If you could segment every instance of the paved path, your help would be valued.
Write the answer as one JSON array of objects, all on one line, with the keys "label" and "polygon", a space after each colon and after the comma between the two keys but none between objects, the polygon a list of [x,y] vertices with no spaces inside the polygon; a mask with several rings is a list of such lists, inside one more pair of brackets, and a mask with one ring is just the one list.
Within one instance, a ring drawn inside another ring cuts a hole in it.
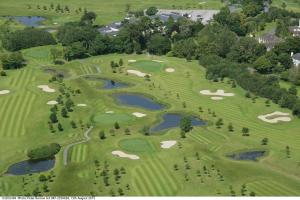
[{"label": "paved path", "polygon": [[89,129],[84,132],[84,136],[85,138],[83,140],[76,142],[70,144],[65,147],[63,154],[63,162],[65,166],[68,164],[68,153],[70,148],[78,144],[84,143],[89,141],[91,139],[89,135],[89,134],[93,128],[93,127],[92,125]]}]

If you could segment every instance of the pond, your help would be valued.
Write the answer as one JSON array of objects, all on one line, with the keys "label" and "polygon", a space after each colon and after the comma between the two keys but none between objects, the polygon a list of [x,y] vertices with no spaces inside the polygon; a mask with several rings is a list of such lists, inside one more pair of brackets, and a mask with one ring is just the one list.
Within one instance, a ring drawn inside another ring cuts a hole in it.
[{"label": "pond", "polygon": [[159,103],[158,103],[152,99],[143,95],[139,94],[121,93],[117,94],[114,94],[114,96],[120,104],[130,106],[139,107],[150,110],[162,110],[165,106]]},{"label": "pond", "polygon": [[36,16],[8,16],[7,18],[16,20],[17,21],[20,23],[21,23],[26,26],[31,27],[36,27],[40,25],[40,22],[44,21],[45,19],[44,17]]},{"label": "pond", "polygon": [[[158,124],[153,126],[150,130],[150,132],[156,132],[171,128],[178,127],[180,126],[180,122],[183,117],[183,115],[174,113],[168,113],[163,115],[163,121]],[[192,126],[201,126],[206,125],[206,122],[203,121],[195,117],[191,117],[192,122]]]},{"label": "pond", "polygon": [[7,174],[18,175],[23,175],[33,173],[35,173],[47,171],[53,168],[55,164],[55,158],[51,159],[35,161],[28,160],[19,162],[12,165],[8,168]]},{"label": "pond", "polygon": [[104,83],[103,87],[101,88],[104,89],[115,89],[129,87],[129,84],[113,80],[103,78],[92,76],[86,76],[85,79],[87,80],[96,81],[100,81]]},{"label": "pond", "polygon": [[257,159],[265,155],[265,151],[248,151],[246,152],[234,153],[226,156],[228,157],[235,160],[246,160],[257,161]]}]

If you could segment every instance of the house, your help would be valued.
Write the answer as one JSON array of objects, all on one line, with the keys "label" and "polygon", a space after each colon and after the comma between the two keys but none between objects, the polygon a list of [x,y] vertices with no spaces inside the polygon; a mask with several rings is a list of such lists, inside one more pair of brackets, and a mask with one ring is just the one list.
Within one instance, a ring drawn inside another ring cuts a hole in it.
[{"label": "house", "polygon": [[300,53],[296,53],[295,55],[292,51],[291,55],[293,62],[296,67],[300,66]]},{"label": "house", "polygon": [[282,40],[273,33],[268,33],[258,37],[257,39],[260,44],[264,44],[266,46],[267,50],[268,51],[269,51],[277,44],[282,41]]},{"label": "house", "polygon": [[170,17],[171,17],[175,20],[173,21],[177,21],[178,19],[183,17],[183,16],[177,13],[173,12],[171,13],[159,13],[153,16],[150,16],[151,19],[154,19],[159,18],[161,22],[162,21],[163,22],[167,22]]},{"label": "house", "polygon": [[300,19],[299,21],[299,25],[297,26],[291,26],[289,27],[289,31],[292,35],[294,37],[300,37]]},{"label": "house", "polygon": [[116,36],[122,26],[122,23],[120,22],[115,22],[113,23],[108,25],[100,28],[96,30],[99,30],[97,31],[104,35],[110,34],[108,35]]}]

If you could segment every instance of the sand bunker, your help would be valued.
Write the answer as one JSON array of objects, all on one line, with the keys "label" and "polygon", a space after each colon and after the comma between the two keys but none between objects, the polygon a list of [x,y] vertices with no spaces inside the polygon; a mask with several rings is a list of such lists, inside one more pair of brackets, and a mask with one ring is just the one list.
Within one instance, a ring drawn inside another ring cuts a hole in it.
[{"label": "sand bunker", "polygon": [[107,111],[104,113],[109,114],[113,114],[115,112],[113,111]]},{"label": "sand bunker", "polygon": [[10,93],[10,91],[8,90],[0,90],[0,95],[2,95]]},{"label": "sand bunker", "polygon": [[173,68],[166,68],[165,71],[171,73],[175,71],[175,69]]},{"label": "sand bunker", "polygon": [[151,76],[152,75],[141,72],[137,70],[127,70],[128,73],[136,75],[140,77],[145,77],[147,75]]},{"label": "sand bunker", "polygon": [[54,105],[58,104],[58,102],[54,100],[50,101],[49,102],[48,100],[47,105]]},{"label": "sand bunker", "polygon": [[209,90],[201,90],[200,93],[204,95],[213,96],[217,96],[230,97],[236,95],[233,93],[225,93],[224,90],[220,89],[219,88],[216,92],[212,92]]},{"label": "sand bunker", "polygon": [[55,92],[55,89],[50,88],[48,85],[40,85],[37,87],[41,89],[45,92],[47,92],[51,93]]},{"label": "sand bunker", "polygon": [[128,60],[129,64],[130,63],[136,62],[136,60]]},{"label": "sand bunker", "polygon": [[112,154],[119,157],[124,158],[128,158],[134,160],[140,159],[139,156],[131,154],[128,154],[122,151],[112,151]]},{"label": "sand bunker", "polygon": [[281,121],[283,122],[287,122],[291,121],[291,117],[289,117],[289,113],[285,113],[277,111],[274,112],[269,114],[263,115],[258,116],[259,119],[265,122],[272,123],[277,123]]},{"label": "sand bunker", "polygon": [[161,144],[161,148],[166,149],[170,148],[176,144],[178,142],[174,140],[169,140],[171,141],[163,141],[159,144]]},{"label": "sand bunker", "polygon": [[213,100],[223,100],[225,98],[221,97],[216,96],[218,97],[216,97],[214,96],[210,98]]},{"label": "sand bunker", "polygon": [[151,61],[158,62],[163,62],[165,61],[157,60],[153,60]]},{"label": "sand bunker", "polygon": [[136,112],[135,112],[131,114],[139,118],[147,116],[145,115],[147,114]]},{"label": "sand bunker", "polygon": [[86,104],[77,104],[78,107],[86,107],[88,105]]}]

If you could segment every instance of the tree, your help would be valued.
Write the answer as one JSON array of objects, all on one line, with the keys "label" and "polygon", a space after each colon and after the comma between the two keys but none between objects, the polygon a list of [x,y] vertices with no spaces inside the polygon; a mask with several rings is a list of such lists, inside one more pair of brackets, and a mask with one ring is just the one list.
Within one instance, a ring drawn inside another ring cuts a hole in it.
[{"label": "tree", "polygon": [[146,14],[149,16],[152,16],[156,14],[158,11],[159,10],[155,7],[150,7],[146,10]]},{"label": "tree", "polygon": [[130,135],[130,130],[131,129],[127,128],[125,130],[125,135]]},{"label": "tree", "polygon": [[291,86],[288,91],[289,93],[290,94],[291,94],[296,96],[298,92],[296,86]]},{"label": "tree", "polygon": [[186,132],[182,131],[180,131],[181,138],[186,138]]},{"label": "tree", "polygon": [[5,71],[1,71],[0,74],[0,76],[7,76],[6,72]]},{"label": "tree", "polygon": [[243,136],[249,136],[249,128],[243,127],[242,130]]},{"label": "tree", "polygon": [[229,123],[228,128],[229,131],[231,132],[235,131],[234,130],[232,123]]},{"label": "tree", "polygon": [[51,158],[60,151],[61,147],[59,144],[55,143],[50,143],[52,144],[42,146],[34,149],[32,149],[28,151],[27,156],[32,160],[38,160]]},{"label": "tree", "polygon": [[219,118],[216,123],[216,127],[218,128],[222,128],[221,127],[223,124],[223,119],[221,118]]},{"label": "tree", "polygon": [[103,130],[99,132],[99,138],[102,140],[106,139],[105,132]]},{"label": "tree", "polygon": [[68,116],[68,112],[66,108],[64,106],[61,111],[61,113],[62,117],[67,118]]},{"label": "tree", "polygon": [[161,36],[160,34],[156,34],[152,36],[151,37],[147,45],[147,46],[149,53],[151,53],[157,55],[162,55],[166,53],[171,50],[171,43],[167,37]]},{"label": "tree", "polygon": [[97,16],[94,12],[85,12],[83,16],[81,18],[81,23],[88,25],[94,24],[93,23],[95,20]]},{"label": "tree", "polygon": [[17,69],[22,67],[25,66],[25,60],[21,52],[13,52],[11,53],[5,54],[1,56],[1,60],[3,68],[4,69]]},{"label": "tree", "polygon": [[64,130],[61,124],[62,123],[58,123],[58,129],[59,131],[63,131]]},{"label": "tree", "polygon": [[60,58],[62,55],[62,51],[58,50],[60,49],[55,48],[51,48],[50,51],[51,57],[54,63],[58,58]]},{"label": "tree", "polygon": [[77,128],[77,126],[75,122],[75,121],[72,120],[70,123],[72,128],[75,128],[73,129]]},{"label": "tree", "polygon": [[57,123],[58,121],[56,114],[57,113],[52,112],[50,115],[51,124],[52,123]]},{"label": "tree", "polygon": [[186,133],[192,130],[193,126],[192,128],[192,121],[190,117],[183,117],[180,121],[180,126],[181,132]]},{"label": "tree", "polygon": [[41,174],[39,177],[39,181],[42,182],[43,182],[47,181],[47,177],[45,175]]},{"label": "tree", "polygon": [[119,61],[119,66],[123,66],[123,60],[122,57]]},{"label": "tree", "polygon": [[262,56],[258,58],[253,64],[255,69],[259,72],[264,74],[269,73],[273,72],[272,71],[273,66],[272,65],[270,61],[265,57],[267,56]]},{"label": "tree", "polygon": [[149,136],[150,134],[150,128],[148,126],[144,126],[142,130],[142,132],[145,136]]},{"label": "tree", "polygon": [[268,143],[268,138],[263,138],[261,142],[262,145],[267,145]]},{"label": "tree", "polygon": [[120,129],[120,126],[118,122],[115,122],[114,127],[116,129]]}]

